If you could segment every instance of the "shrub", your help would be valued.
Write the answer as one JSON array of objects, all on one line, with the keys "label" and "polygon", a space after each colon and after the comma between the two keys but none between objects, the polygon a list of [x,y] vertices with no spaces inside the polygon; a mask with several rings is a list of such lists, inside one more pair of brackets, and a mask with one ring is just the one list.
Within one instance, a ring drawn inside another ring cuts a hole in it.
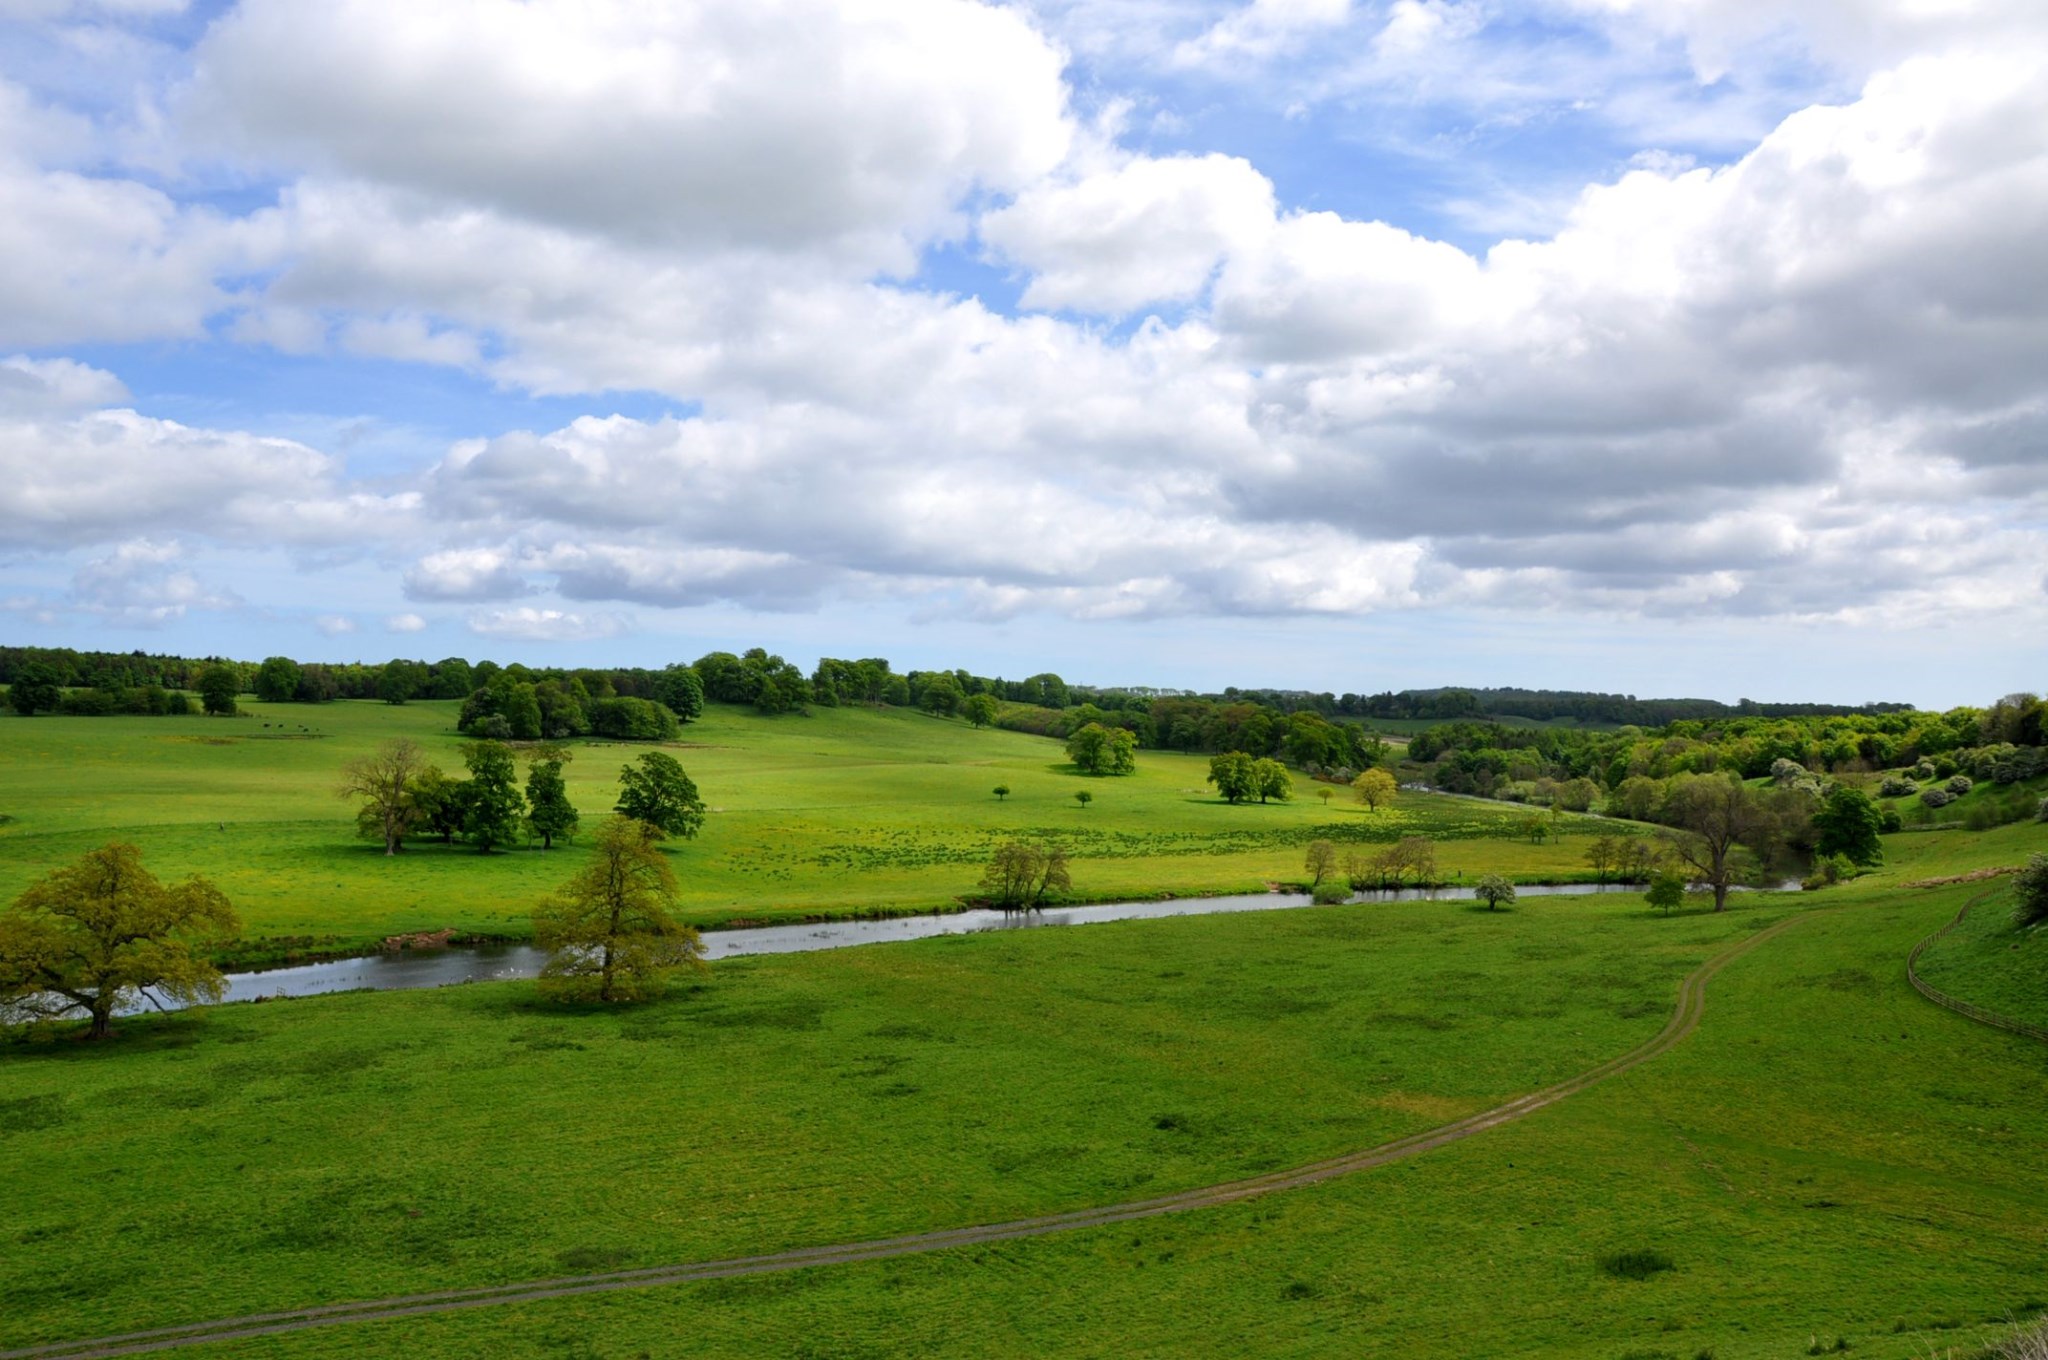
[{"label": "shrub", "polygon": [[2015,906],[2013,917],[2015,924],[2022,926],[2031,926],[2048,918],[2048,855],[2035,853],[2014,880]]},{"label": "shrub", "polygon": [[1937,776],[1935,767],[1931,761],[1923,759],[1912,770],[1913,777],[1923,781],[1935,779]]},{"label": "shrub", "polygon": [[1917,791],[1917,785],[1913,780],[1902,775],[1894,774],[1885,776],[1879,787],[1880,796],[1888,798],[1901,797],[1913,794]]},{"label": "shrub", "polygon": [[1939,809],[1954,801],[1955,796],[1947,788],[1938,786],[1923,790],[1919,796],[1920,802],[1930,808]]},{"label": "shrub", "polygon": [[1958,774],[1949,779],[1945,787],[1949,793],[1960,796],[1969,792],[1973,786],[1973,781],[1969,776]]},{"label": "shrub", "polygon": [[1336,905],[1348,901],[1350,894],[1349,883],[1338,879],[1330,879],[1316,885],[1313,890],[1312,901],[1317,905]]},{"label": "shrub", "polygon": [[1672,1270],[1676,1267],[1669,1255],[1653,1250],[1633,1250],[1600,1257],[1597,1264],[1602,1272],[1614,1278],[1640,1281],[1649,1279],[1659,1273]]},{"label": "shrub", "polygon": [[2043,797],[2038,805],[2035,816],[2035,821],[2048,823],[2048,797]]}]

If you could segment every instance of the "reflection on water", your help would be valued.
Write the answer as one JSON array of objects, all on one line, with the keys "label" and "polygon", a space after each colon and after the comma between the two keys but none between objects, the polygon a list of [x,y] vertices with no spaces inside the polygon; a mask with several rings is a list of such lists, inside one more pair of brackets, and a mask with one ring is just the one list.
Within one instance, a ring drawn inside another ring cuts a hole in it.
[{"label": "reflection on water", "polygon": [[[1073,906],[1028,913],[971,910],[952,914],[705,931],[706,958],[715,960],[745,955],[802,952],[1000,930],[1033,929],[1114,921],[1306,907],[1307,895],[1268,892],[1264,894]],[[527,945],[409,951],[230,975],[228,1000],[312,995],[362,989],[412,989],[466,982],[532,978],[539,973],[547,954]],[[1474,899],[1471,887],[1371,891],[1353,896],[1354,902]],[[1630,885],[1518,886],[1517,897],[1603,893],[1641,893],[1641,887]]]}]

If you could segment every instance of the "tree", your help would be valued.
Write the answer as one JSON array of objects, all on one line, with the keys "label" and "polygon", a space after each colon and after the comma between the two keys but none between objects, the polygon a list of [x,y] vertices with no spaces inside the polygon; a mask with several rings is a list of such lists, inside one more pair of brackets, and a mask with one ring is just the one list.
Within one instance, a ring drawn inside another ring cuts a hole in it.
[{"label": "tree", "polygon": [[358,818],[359,831],[368,838],[382,838],[387,856],[397,855],[406,834],[422,819],[414,794],[415,783],[428,766],[423,750],[412,740],[401,738],[384,741],[373,754],[349,761],[343,766],[341,783],[336,790],[337,797],[364,799]]},{"label": "tree", "polygon": [[1219,794],[1233,805],[1258,793],[1253,757],[1242,751],[1232,751],[1213,756],[1210,761],[1210,771],[1206,781],[1215,785]]},{"label": "tree", "polygon": [[204,710],[208,715],[233,716],[237,713],[236,697],[240,687],[239,680],[233,669],[224,663],[212,663],[203,670],[198,681]]},{"label": "tree", "polygon": [[302,676],[301,667],[289,657],[273,656],[264,660],[258,668],[254,681],[255,692],[262,701],[274,703],[291,701],[297,699]]},{"label": "tree", "polygon": [[1358,801],[1374,811],[1393,802],[1397,789],[1397,784],[1393,775],[1383,769],[1369,769],[1360,773],[1352,782],[1352,788]]},{"label": "tree", "polygon": [[377,687],[378,697],[388,704],[402,705],[428,688],[428,676],[423,664],[396,658],[384,665],[379,674]]},{"label": "tree", "polygon": [[1253,777],[1259,800],[1262,804],[1270,799],[1285,800],[1291,798],[1292,786],[1291,777],[1282,763],[1270,758],[1261,758],[1253,763]]},{"label": "tree", "polygon": [[462,789],[462,834],[483,853],[516,840],[524,807],[516,782],[516,767],[512,750],[498,741],[485,740],[468,743],[463,750],[463,757],[471,776]]},{"label": "tree", "polygon": [[2048,919],[2048,855],[2035,852],[2014,879],[2015,906],[2013,917],[2015,924],[2024,927],[2031,926]]},{"label": "tree", "polygon": [[1668,869],[1654,874],[1643,899],[1652,907],[1662,909],[1667,915],[1682,903],[1687,889],[1687,880],[1684,873]]},{"label": "tree", "polygon": [[666,836],[694,837],[705,818],[705,807],[692,780],[674,758],[660,752],[648,752],[639,757],[639,767],[628,765],[621,768],[620,795],[615,811],[650,828],[654,839]]},{"label": "tree", "polygon": [[994,697],[986,693],[978,693],[967,697],[963,707],[963,713],[972,726],[976,728],[988,726],[994,723],[998,712],[998,704]]},{"label": "tree", "polygon": [[939,672],[925,675],[918,698],[918,706],[934,716],[950,716],[960,711],[965,698],[958,681],[948,672]]},{"label": "tree", "polygon": [[62,700],[62,689],[56,670],[45,663],[31,662],[20,668],[9,690],[9,704],[22,716],[55,710]]},{"label": "tree", "polygon": [[615,1002],[639,1000],[659,995],[678,969],[703,969],[703,944],[697,931],[672,918],[678,885],[672,869],[636,819],[614,815],[599,825],[590,861],[536,909],[532,918],[536,943],[553,954],[538,980],[541,994],[556,1000]]},{"label": "tree", "polygon": [[1714,911],[1724,911],[1728,892],[1735,880],[1733,852],[1738,846],[1749,848],[1761,858],[1767,857],[1777,822],[1737,776],[1729,775],[1687,775],[1674,778],[1665,802],[1664,817],[1681,833],[1671,838],[1671,847],[1714,892]]},{"label": "tree", "polygon": [[1598,883],[1605,884],[1611,871],[1618,867],[1621,857],[1620,846],[1615,837],[1603,835],[1594,839],[1585,851],[1585,860],[1595,870]]},{"label": "tree", "polygon": [[999,802],[1005,800],[1011,791],[1008,785],[999,785],[995,786],[992,792],[998,798]]},{"label": "tree", "polygon": [[1086,789],[1075,791],[1074,797],[1085,811],[1095,797],[1092,792]]},{"label": "tree", "polygon": [[408,796],[417,817],[416,827],[439,837],[444,845],[452,842],[454,837],[462,833],[467,785],[451,778],[434,765],[427,765],[412,780],[408,789]]},{"label": "tree", "polygon": [[115,843],[86,853],[73,865],[56,870],[23,892],[0,918],[0,1012],[33,1020],[83,1011],[90,1019],[89,1038],[105,1038],[114,1012],[137,997],[154,990],[186,1004],[219,999],[226,989],[223,977],[202,951],[208,942],[233,936],[240,924],[225,896],[211,882],[195,876],[176,886],[166,886],[142,867],[140,851],[134,845]]},{"label": "tree", "polygon": [[579,815],[567,796],[563,768],[566,761],[550,752],[551,758],[538,760],[530,767],[526,788],[527,824],[531,833],[540,837],[544,851],[552,848],[553,838],[571,838],[579,822]]},{"label": "tree", "polygon": [[676,663],[665,668],[656,684],[656,696],[676,717],[679,723],[687,723],[702,716],[705,699],[704,685],[695,670]]},{"label": "tree", "polygon": [[1042,905],[1049,892],[1069,892],[1071,885],[1065,848],[1056,844],[1040,847],[1012,840],[999,847],[983,874],[980,886],[994,904],[1005,911],[1032,909]]},{"label": "tree", "polygon": [[1539,815],[1531,815],[1521,819],[1518,823],[1518,830],[1533,843],[1541,843],[1551,835],[1551,828],[1546,818]]},{"label": "tree", "polygon": [[1332,842],[1319,838],[1307,846],[1304,868],[1311,876],[1311,890],[1320,885],[1336,866],[1336,852]]},{"label": "tree", "polygon": [[1512,903],[1516,897],[1516,889],[1512,882],[1500,875],[1485,875],[1478,880],[1475,889],[1476,898],[1486,903],[1489,910],[1497,910],[1502,903]]},{"label": "tree", "polygon": [[1066,751],[1070,760],[1084,773],[1099,776],[1118,776],[1132,774],[1135,769],[1136,736],[1122,727],[1110,727],[1092,721],[1073,732],[1066,743]]},{"label": "tree", "polygon": [[1817,837],[1814,851],[1823,858],[1841,853],[1857,866],[1869,866],[1881,862],[1883,855],[1880,837],[1883,827],[1882,814],[1876,804],[1862,791],[1838,784],[1827,795],[1822,805],[1811,817]]}]

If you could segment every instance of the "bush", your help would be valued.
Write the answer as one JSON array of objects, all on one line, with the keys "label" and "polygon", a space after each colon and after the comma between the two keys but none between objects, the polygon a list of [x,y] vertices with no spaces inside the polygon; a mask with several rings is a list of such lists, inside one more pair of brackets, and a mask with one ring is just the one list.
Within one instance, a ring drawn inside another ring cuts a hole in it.
[{"label": "bush", "polygon": [[1936,786],[1922,791],[1919,796],[1920,802],[1930,808],[1939,809],[1954,801],[1955,796],[1947,788]]},{"label": "bush", "polygon": [[1937,776],[1936,769],[1931,761],[1922,759],[1912,770],[1913,777],[1921,781],[1934,780]]},{"label": "bush", "polygon": [[1968,793],[1973,786],[1973,781],[1969,776],[1958,774],[1949,779],[1945,787],[1949,793],[1959,796]]},{"label": "bush", "polygon": [[2035,819],[2038,822],[2048,823],[2048,797],[2043,797],[2036,810]]},{"label": "bush", "polygon": [[679,734],[679,725],[673,712],[663,705],[639,698],[614,698],[591,702],[587,711],[591,729],[594,734],[617,740],[674,740]]},{"label": "bush", "polygon": [[1879,787],[1880,796],[1890,798],[1907,796],[1916,792],[1918,786],[1913,780],[1902,775],[1894,774],[1885,776]]},{"label": "bush", "polygon": [[2015,876],[2014,887],[2016,902],[2013,917],[2015,924],[2026,927],[2048,919],[2048,855],[2037,853],[2030,857],[2028,864]]},{"label": "bush", "polygon": [[1347,902],[1350,895],[1349,883],[1336,879],[1332,879],[1316,885],[1313,890],[1312,901],[1317,905],[1335,905]]},{"label": "bush", "polygon": [[1636,1250],[1613,1254],[1599,1258],[1597,1265],[1602,1272],[1614,1278],[1640,1281],[1649,1279],[1656,1274],[1674,1269],[1676,1264],[1664,1253],[1652,1250]]}]

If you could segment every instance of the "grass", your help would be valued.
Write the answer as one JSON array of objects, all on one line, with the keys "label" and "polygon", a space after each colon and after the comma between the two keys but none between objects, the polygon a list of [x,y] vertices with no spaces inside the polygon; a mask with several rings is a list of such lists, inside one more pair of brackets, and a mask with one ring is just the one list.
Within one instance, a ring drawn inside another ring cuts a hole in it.
[{"label": "grass", "polygon": [[2023,929],[2012,922],[2013,892],[2008,883],[1979,885],[1981,897],[1960,925],[1932,944],[1921,956],[1917,969],[1924,981],[1953,997],[2037,1027],[2048,1027],[2048,928],[2038,925]]},{"label": "grass", "polygon": [[1468,1355],[1790,1357],[1844,1339],[1860,1357],[1918,1357],[2040,1308],[2048,1194],[2032,1137],[2048,1109],[2039,1048],[1932,1007],[1904,986],[1903,953],[1982,884],[1923,891],[1868,880],[1819,894],[1664,920],[1626,899],[1557,899],[1494,915],[1450,903],[1338,908],[972,937],[722,965],[703,993],[617,1016],[540,1010],[522,984],[333,998],[139,1023],[118,1048],[36,1047],[0,1056],[15,1251],[2,1255],[0,1345],[348,1296],[847,1239],[1142,1195],[1289,1163],[1434,1124],[1624,1049],[1662,1024],[1677,975],[1704,954],[1793,908],[1822,908],[1716,978],[1702,1028],[1671,1053],[1521,1122],[1375,1173],[1194,1215],[903,1260],[480,1311],[205,1348],[202,1354],[577,1356],[692,1355]]},{"label": "grass", "polygon": [[537,1004],[529,983],[343,996],[130,1022],[117,1045],[19,1044],[0,1055],[0,1126],[16,1250],[0,1261],[0,1346],[60,1334],[290,1303],[558,1273],[584,1262],[654,1263],[981,1222],[1195,1186],[1371,1145],[1469,1113],[1604,1060],[1662,1027],[1678,976],[1773,913],[1650,919],[1640,906],[1596,897],[1490,915],[1458,903],[1336,908],[1031,931],[724,963],[698,992],[616,1014],[566,1011]]},{"label": "grass", "polygon": [[[716,705],[673,750],[713,809],[701,837],[675,848],[686,919],[702,925],[947,909],[972,893],[993,847],[1014,836],[1062,841],[1073,851],[1076,894],[1092,900],[1252,891],[1302,877],[1302,848],[1312,838],[1380,842],[1415,833],[1434,837],[1445,876],[1508,872],[1528,881],[1588,880],[1583,840],[1612,825],[1562,818],[1560,839],[1533,847],[1513,833],[1526,809],[1408,793],[1393,808],[1369,813],[1338,790],[1327,807],[1304,779],[1292,803],[1226,805],[1206,787],[1206,757],[1143,752],[1136,777],[1090,780],[1071,771],[1058,742],[895,710],[842,709],[775,719]],[[341,764],[394,735],[419,740],[445,769],[461,772],[454,703],[254,705],[242,719],[0,718],[0,815],[0,899],[108,838],[133,839],[160,876],[205,873],[222,886],[261,945],[242,957],[362,946],[390,934],[451,928],[479,935],[525,936],[532,904],[574,871],[581,849],[518,849],[484,858],[464,848],[414,842],[395,860],[355,836],[352,806],[331,794]],[[570,796],[587,819],[605,814],[616,796],[618,770],[642,748],[585,742],[568,770]],[[1085,810],[1071,796],[1084,786],[1097,796]]]}]

